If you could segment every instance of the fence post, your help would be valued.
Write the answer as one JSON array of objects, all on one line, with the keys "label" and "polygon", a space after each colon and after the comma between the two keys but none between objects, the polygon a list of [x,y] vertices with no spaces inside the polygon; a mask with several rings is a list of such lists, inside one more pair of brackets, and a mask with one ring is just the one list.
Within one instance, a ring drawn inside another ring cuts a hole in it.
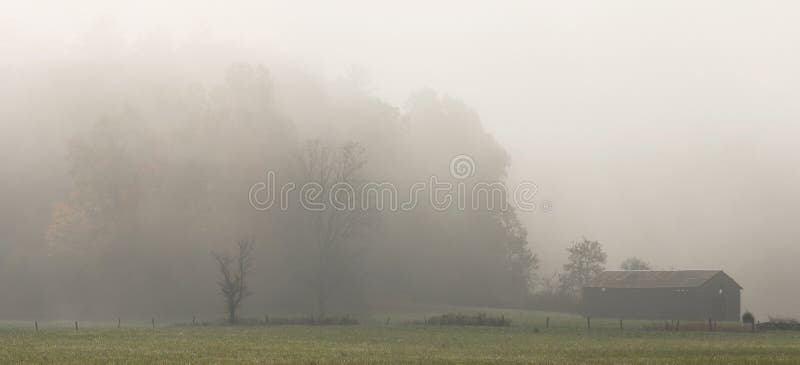
[{"label": "fence post", "polygon": [[548,328],[549,330],[550,325],[549,327],[550,322],[550,318],[549,315],[546,319],[546,328]]},{"label": "fence post", "polygon": [[121,328],[121,318],[118,317],[118,325],[117,327],[118,329]]},{"label": "fence post", "polygon": [[35,321],[35,331],[38,332],[38,321]]},{"label": "fence post", "polygon": [[587,329],[591,329],[591,325],[590,318],[589,316],[586,317],[587,323]]},{"label": "fence post", "polygon": [[709,331],[713,331],[712,322],[711,318],[709,318],[708,321],[708,327]]},{"label": "fence post", "polygon": [[619,328],[622,333],[623,330],[623,321],[621,318],[619,321]]},{"label": "fence post", "polygon": [[75,321],[75,331],[78,331],[79,327],[78,326],[78,321]]},{"label": "fence post", "polygon": [[151,320],[153,330],[154,328],[155,330],[155,321],[154,316]]}]

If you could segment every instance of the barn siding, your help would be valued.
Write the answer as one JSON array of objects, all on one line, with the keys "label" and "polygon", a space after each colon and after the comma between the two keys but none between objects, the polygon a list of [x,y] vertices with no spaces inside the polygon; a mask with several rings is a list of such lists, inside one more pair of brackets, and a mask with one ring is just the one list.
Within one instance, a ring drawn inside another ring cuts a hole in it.
[{"label": "barn siding", "polygon": [[[710,318],[717,320],[738,320],[740,313],[740,288],[728,275],[721,274],[714,277],[700,287],[692,288],[610,288],[588,287],[583,289],[583,313],[588,316],[602,318],[640,319],[664,319],[705,320]],[[722,295],[718,292],[722,288]]]},{"label": "barn siding", "polygon": [[[720,320],[739,320],[741,314],[740,309],[740,288],[735,282],[726,275],[720,273],[699,288],[708,299],[706,309],[708,313],[708,318]],[[721,300],[724,304],[721,311],[715,310],[714,305],[714,298]],[[722,288],[722,295],[718,292]]]}]

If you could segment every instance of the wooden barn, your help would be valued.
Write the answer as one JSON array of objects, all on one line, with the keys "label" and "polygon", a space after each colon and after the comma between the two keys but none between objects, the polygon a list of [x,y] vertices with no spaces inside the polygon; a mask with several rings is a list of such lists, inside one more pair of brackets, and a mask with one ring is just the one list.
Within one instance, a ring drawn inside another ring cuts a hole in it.
[{"label": "wooden barn", "polygon": [[603,318],[685,320],[740,320],[740,285],[724,272],[719,270],[693,270],[669,271],[633,270],[635,271],[604,271],[583,288],[583,311],[585,316]]}]

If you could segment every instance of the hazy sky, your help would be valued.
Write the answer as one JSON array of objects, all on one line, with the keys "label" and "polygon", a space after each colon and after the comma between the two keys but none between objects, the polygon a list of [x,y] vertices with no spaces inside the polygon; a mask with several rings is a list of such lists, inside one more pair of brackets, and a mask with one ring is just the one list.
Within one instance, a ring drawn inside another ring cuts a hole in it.
[{"label": "hazy sky", "polygon": [[280,1],[215,2],[205,1],[28,1],[0,2],[0,64],[40,61],[66,50],[98,21],[112,21],[132,40],[154,32],[171,35],[177,44],[201,33],[248,47],[268,49],[334,78],[355,65],[368,72],[375,93],[401,107],[408,94],[425,86],[461,99],[479,112],[486,127],[511,153],[511,181],[530,180],[540,185],[540,198],[552,201],[553,212],[523,215],[531,232],[534,251],[542,255],[544,273],[556,270],[564,259],[563,248],[582,236],[601,241],[609,253],[609,266],[615,266],[628,255],[640,256],[660,268],[718,268],[726,270],[745,288],[743,306],[779,314],[798,314],[800,294],[765,305],[761,297],[786,298],[786,288],[795,288],[800,252],[797,210],[800,206],[800,116],[798,68],[800,61],[800,5],[791,1],[503,1],[481,2],[453,1]]}]

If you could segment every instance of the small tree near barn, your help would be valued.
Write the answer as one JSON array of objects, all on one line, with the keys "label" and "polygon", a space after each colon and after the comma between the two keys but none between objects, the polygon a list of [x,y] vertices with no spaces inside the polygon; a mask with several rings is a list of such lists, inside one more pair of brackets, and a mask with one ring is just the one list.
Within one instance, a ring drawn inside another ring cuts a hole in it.
[{"label": "small tree near barn", "polygon": [[559,276],[562,291],[566,293],[578,294],[584,285],[597,275],[605,270],[605,266],[607,256],[599,242],[589,240],[585,238],[579,242],[573,242],[572,246],[567,249],[569,253],[569,262],[563,266],[564,272]]},{"label": "small tree near barn", "polygon": [[221,294],[224,298],[226,307],[228,323],[235,324],[237,320],[236,314],[242,303],[243,299],[250,294],[245,279],[252,267],[253,263],[252,253],[254,248],[253,242],[249,240],[240,240],[237,245],[238,247],[238,257],[235,258],[228,254],[216,252],[212,253],[218,265],[218,268],[222,277],[218,284],[220,288]]},{"label": "small tree near barn", "polygon": [[756,330],[755,323],[755,318],[753,314],[749,311],[746,311],[742,316],[742,322],[746,324],[750,324],[753,332],[757,331]]}]

